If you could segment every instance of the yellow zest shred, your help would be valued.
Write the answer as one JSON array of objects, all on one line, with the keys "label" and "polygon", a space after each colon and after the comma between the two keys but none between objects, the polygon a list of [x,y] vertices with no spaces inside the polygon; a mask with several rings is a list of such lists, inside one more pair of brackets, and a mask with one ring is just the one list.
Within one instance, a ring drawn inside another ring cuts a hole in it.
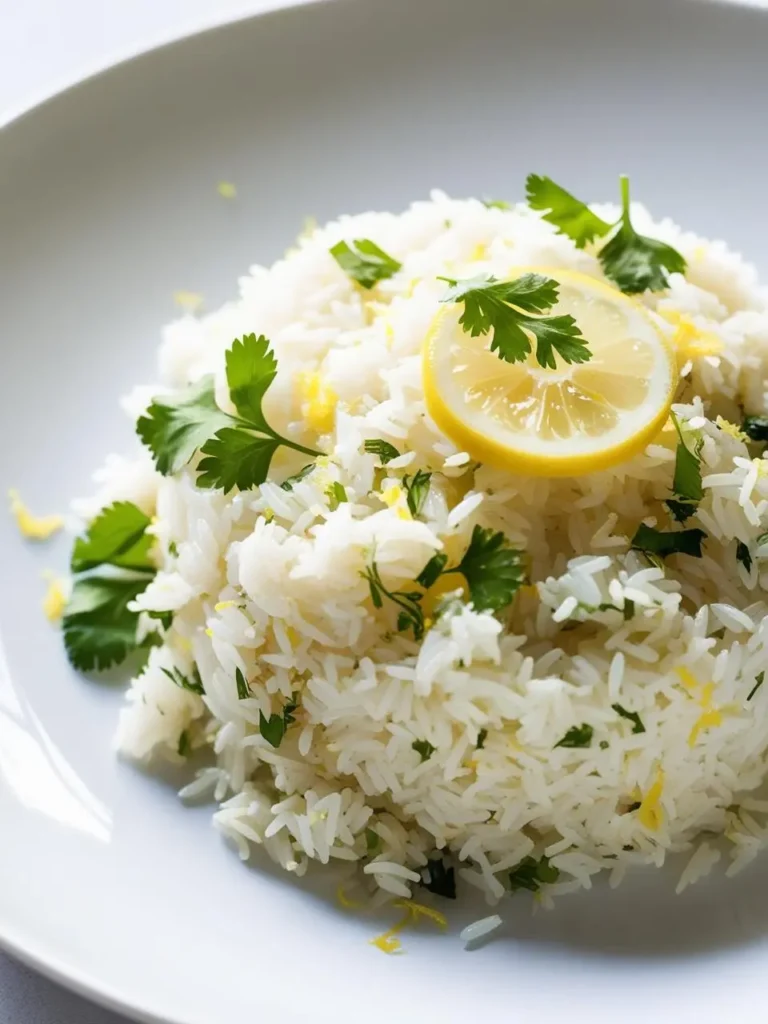
[{"label": "yellow zest shred", "polygon": [[338,397],[335,393],[323,380],[319,372],[315,371],[301,371],[297,376],[297,383],[302,400],[302,414],[310,427],[319,433],[326,433],[333,428],[335,411],[338,401]]},{"label": "yellow zest shred", "polygon": [[267,523],[271,522],[274,518],[275,514],[273,508],[268,507],[263,510],[263,517]]},{"label": "yellow zest shred", "polygon": [[394,328],[391,322],[387,321],[385,325],[385,336],[387,347],[390,349],[395,339],[395,333]]},{"label": "yellow zest shred", "polygon": [[404,909],[408,914],[413,923],[418,921],[420,917],[426,917],[436,923],[441,930],[446,931],[448,926],[445,916],[432,908],[410,900],[398,900],[392,904],[395,907]]},{"label": "yellow zest shred", "polygon": [[703,712],[694,724],[691,730],[688,740],[688,745],[693,748],[701,731],[707,728],[715,727],[721,725],[723,720],[722,712],[717,707]]},{"label": "yellow zest shred", "polygon": [[678,666],[675,670],[683,685],[686,689],[691,690],[695,689],[698,685],[698,681],[691,671],[686,666]]},{"label": "yellow zest shred", "polygon": [[213,636],[213,630],[210,628],[205,628],[205,633],[208,637],[212,638]]},{"label": "yellow zest shred", "polygon": [[300,638],[298,633],[296,629],[289,625],[285,630],[287,636],[290,642],[294,645],[298,643]]},{"label": "yellow zest shred", "polygon": [[229,200],[235,199],[237,195],[237,191],[236,187],[232,182],[226,181],[219,181],[217,185],[217,193],[223,198]]},{"label": "yellow zest shred", "polygon": [[352,910],[361,908],[361,904],[348,898],[345,893],[343,886],[341,884],[337,887],[336,896],[337,901],[343,908]]},{"label": "yellow zest shred", "polygon": [[487,244],[483,243],[477,243],[474,247],[469,258],[471,262],[478,262],[486,259],[488,254]]},{"label": "yellow zest shred", "polygon": [[411,513],[403,499],[405,498],[405,491],[400,485],[393,485],[384,490],[380,494],[381,500],[390,508],[394,508],[397,515],[400,519],[408,520],[412,519]]},{"label": "yellow zest shred", "polygon": [[42,517],[34,517],[22,501],[17,490],[11,489],[9,493],[11,512],[14,516],[19,530],[25,538],[36,540],[46,540],[63,527],[64,523],[63,517],[56,515],[50,515]]},{"label": "yellow zest shred", "polygon": [[682,365],[690,359],[721,354],[724,347],[723,342],[713,333],[704,331],[695,324],[687,317],[674,310],[662,313],[668,322],[677,327],[672,339],[672,343],[677,352],[679,365]]},{"label": "yellow zest shred", "polygon": [[48,585],[46,593],[42,601],[42,609],[47,619],[52,623],[58,622],[62,617],[67,601],[65,589],[65,581],[57,577],[53,573],[45,572],[42,577],[48,580]]},{"label": "yellow zest shred", "polygon": [[400,940],[396,937],[408,924],[411,920],[411,913],[409,909],[401,919],[391,928],[370,940],[370,944],[375,946],[382,951],[390,955],[399,952],[402,947]]},{"label": "yellow zest shred", "polygon": [[203,304],[203,297],[201,294],[185,290],[178,290],[173,293],[173,300],[180,308],[193,313],[199,310]]},{"label": "yellow zest shred", "polygon": [[758,477],[765,477],[768,473],[768,461],[760,457],[751,459],[753,464],[757,469]]},{"label": "yellow zest shred", "polygon": [[656,774],[656,779],[649,789],[642,801],[637,813],[637,819],[643,826],[652,831],[657,831],[663,822],[663,812],[660,801],[664,786],[664,771],[659,767]]},{"label": "yellow zest shred", "polygon": [[734,438],[745,443],[749,441],[749,437],[735,424],[718,415],[715,422],[720,430]]},{"label": "yellow zest shred", "polygon": [[214,609],[216,612],[220,612],[229,608],[233,607],[237,605],[237,600],[226,600],[218,602],[214,605]]}]

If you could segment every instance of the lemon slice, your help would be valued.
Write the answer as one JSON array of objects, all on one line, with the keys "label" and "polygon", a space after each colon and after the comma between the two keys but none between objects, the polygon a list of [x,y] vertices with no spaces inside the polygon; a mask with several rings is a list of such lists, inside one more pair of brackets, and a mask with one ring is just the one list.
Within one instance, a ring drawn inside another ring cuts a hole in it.
[{"label": "lemon slice", "polygon": [[580,273],[560,269],[524,268],[510,276],[532,271],[554,279],[560,284],[558,302],[549,313],[573,315],[593,355],[587,363],[569,365],[558,357],[556,370],[540,367],[533,353],[522,363],[507,363],[490,351],[490,335],[472,337],[459,326],[460,305],[448,306],[438,314],[425,344],[423,362],[425,395],[428,411],[437,425],[453,442],[476,459],[511,471],[536,475],[569,476],[596,471],[628,459],[644,448],[666,421],[677,382],[676,358],[642,306],[612,287]]}]

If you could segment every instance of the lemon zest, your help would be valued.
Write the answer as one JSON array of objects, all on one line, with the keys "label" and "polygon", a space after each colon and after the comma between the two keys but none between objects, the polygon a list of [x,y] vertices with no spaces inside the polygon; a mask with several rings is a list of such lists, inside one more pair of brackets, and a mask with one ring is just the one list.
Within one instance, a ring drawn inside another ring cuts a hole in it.
[{"label": "lemon zest", "polygon": [[474,247],[469,258],[470,262],[479,262],[487,259],[488,253],[488,248],[486,243],[477,243]]},{"label": "lemon zest", "polygon": [[403,945],[396,936],[408,925],[412,918],[410,910],[408,910],[401,919],[396,924],[386,931],[370,940],[369,942],[384,952],[391,955],[400,951]]},{"label": "lemon zest", "polygon": [[301,371],[297,376],[297,383],[302,400],[302,414],[310,427],[319,433],[326,433],[333,428],[335,410],[338,403],[338,397],[330,386],[324,382],[320,373],[316,371]]},{"label": "lemon zest", "polygon": [[22,501],[17,490],[12,489],[8,492],[10,500],[10,511],[14,516],[19,530],[24,537],[35,540],[46,540],[63,528],[64,522],[63,517],[56,515],[50,515],[42,517],[35,517]]},{"label": "lemon zest", "polygon": [[748,437],[737,425],[718,415],[715,421],[716,426],[725,433],[737,440],[745,443],[749,441]]},{"label": "lemon zest", "polygon": [[688,740],[688,744],[691,748],[694,746],[698,737],[702,730],[721,725],[723,720],[723,714],[718,708],[713,708],[703,712],[699,717],[692,728]]},{"label": "lemon zest", "polygon": [[649,789],[642,801],[637,813],[637,819],[643,826],[652,831],[658,831],[663,821],[663,811],[660,802],[664,786],[664,771],[659,767],[656,774],[656,779]]},{"label": "lemon zest", "polygon": [[665,311],[663,315],[668,322],[677,328],[672,338],[672,343],[676,350],[679,364],[683,364],[690,359],[706,356],[718,355],[723,351],[724,345],[721,339],[711,332],[704,331],[691,320],[678,311]]},{"label": "lemon zest", "polygon": [[235,606],[237,605],[237,601],[233,599],[217,602],[214,606],[214,611],[219,612]]},{"label": "lemon zest", "polygon": [[173,299],[176,305],[187,311],[192,313],[196,312],[202,307],[204,300],[201,294],[186,290],[178,290],[173,293]]},{"label": "lemon zest", "polygon": [[447,920],[443,914],[429,907],[411,900],[398,900],[393,903],[394,907],[401,908],[405,910],[413,923],[417,922],[420,917],[426,917],[434,922],[441,930],[446,931],[448,926]]},{"label": "lemon zest", "polygon": [[361,909],[362,905],[359,903],[348,898],[345,893],[343,885],[339,884],[336,891],[336,898],[338,903],[345,909]]},{"label": "lemon zest", "polygon": [[208,637],[212,638],[213,636],[213,630],[210,628],[205,628],[205,633]]},{"label": "lemon zest", "polygon": [[678,666],[675,670],[685,688],[689,690],[695,689],[698,685],[698,681],[691,671],[686,666]]},{"label": "lemon zest", "polygon": [[65,581],[49,572],[45,572],[42,577],[48,580],[48,586],[42,602],[42,609],[47,619],[52,623],[58,622],[62,617],[67,601]]},{"label": "lemon zest", "polygon": [[226,181],[219,181],[217,185],[217,191],[220,197],[224,199],[231,200],[235,199],[237,195],[237,191],[236,187],[232,182]]},{"label": "lemon zest", "polygon": [[768,473],[768,461],[760,457],[752,458],[752,464],[757,468],[758,477],[765,477]]}]

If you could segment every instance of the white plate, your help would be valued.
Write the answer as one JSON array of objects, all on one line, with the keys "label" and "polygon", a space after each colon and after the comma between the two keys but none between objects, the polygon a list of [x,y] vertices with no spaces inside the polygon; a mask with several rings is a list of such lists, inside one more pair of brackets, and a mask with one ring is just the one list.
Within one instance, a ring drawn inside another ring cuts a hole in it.
[{"label": "white plate", "polygon": [[[134,383],[150,379],[152,352],[176,288],[202,291],[212,306],[233,293],[236,275],[252,261],[271,259],[290,243],[308,213],[321,218],[376,206],[397,208],[437,184],[455,193],[518,198],[526,171],[545,172],[590,198],[613,196],[618,171],[631,171],[637,197],[708,235],[724,236],[763,266],[766,217],[764,105],[768,87],[768,17],[756,11],[687,2],[591,0],[433,0],[339,1],[272,14],[208,33],[136,59],[53,100],[0,132],[0,301],[3,355],[0,394],[3,482],[20,488],[35,510],[56,509],[89,489],[88,475],[107,450],[132,442],[116,398]],[[258,1019],[280,1024],[310,1020],[347,1024],[520,1018],[579,1022],[718,1021],[751,1016],[764,1001],[768,948],[768,859],[731,882],[718,877],[674,899],[671,873],[644,872],[613,894],[602,885],[534,917],[524,896],[507,903],[505,936],[477,954],[464,953],[455,934],[473,909],[450,910],[452,936],[409,933],[404,957],[387,957],[367,943],[381,923],[338,909],[332,900],[262,868],[244,868],[208,826],[208,810],[183,810],[169,784],[113,760],[110,744],[121,696],[117,687],[83,680],[68,670],[57,633],[41,617],[42,568],[65,565],[66,541],[35,549],[22,543],[5,515],[0,521],[2,659],[0,663],[0,936],[6,947],[81,991],[147,1019],[196,1024]],[[236,181],[240,198],[229,204],[215,195],[219,179]]]}]

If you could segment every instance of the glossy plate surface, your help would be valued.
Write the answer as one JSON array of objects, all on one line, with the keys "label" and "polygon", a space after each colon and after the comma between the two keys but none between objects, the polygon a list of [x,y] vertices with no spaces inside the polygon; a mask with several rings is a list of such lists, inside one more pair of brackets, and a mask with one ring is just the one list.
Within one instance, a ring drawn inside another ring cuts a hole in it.
[{"label": "glossy plate surface", "polygon": [[[207,33],[134,60],[54,99],[0,132],[0,426],[3,487],[17,486],[35,511],[55,510],[89,489],[89,474],[108,450],[128,449],[132,436],[116,400],[135,383],[149,380],[160,325],[175,314],[170,295],[179,289],[203,292],[210,307],[233,295],[236,277],[253,261],[270,261],[289,245],[309,213],[321,219],[374,207],[398,208],[437,185],[455,194],[518,199],[527,171],[546,172],[586,197],[611,198],[620,171],[632,174],[635,193],[654,209],[711,236],[726,237],[767,272],[764,105],[768,89],[768,15],[752,10],[678,0],[537,0],[336,0],[277,12]],[[121,699],[120,688],[79,679],[67,668],[58,637],[40,614],[41,570],[66,565],[66,541],[32,549],[0,517],[0,939],[8,948],[73,986],[143,1019],[200,1024],[247,1019],[277,1024],[532,1019],[581,1023],[738,1020],[764,1004],[768,956],[768,857],[731,882],[719,876],[674,898],[674,872],[639,874],[614,893],[602,885],[534,917],[525,897],[509,901],[504,936],[479,953],[464,953],[456,933],[484,907],[450,909],[451,937],[423,930],[405,936],[406,955],[387,958],[366,941],[385,924],[335,907],[330,889],[301,887],[260,867],[244,868],[208,826],[209,809],[184,810],[174,796],[174,780],[153,778],[113,759],[111,739]],[[215,194],[221,178],[238,184],[238,201],[228,204]]]}]

